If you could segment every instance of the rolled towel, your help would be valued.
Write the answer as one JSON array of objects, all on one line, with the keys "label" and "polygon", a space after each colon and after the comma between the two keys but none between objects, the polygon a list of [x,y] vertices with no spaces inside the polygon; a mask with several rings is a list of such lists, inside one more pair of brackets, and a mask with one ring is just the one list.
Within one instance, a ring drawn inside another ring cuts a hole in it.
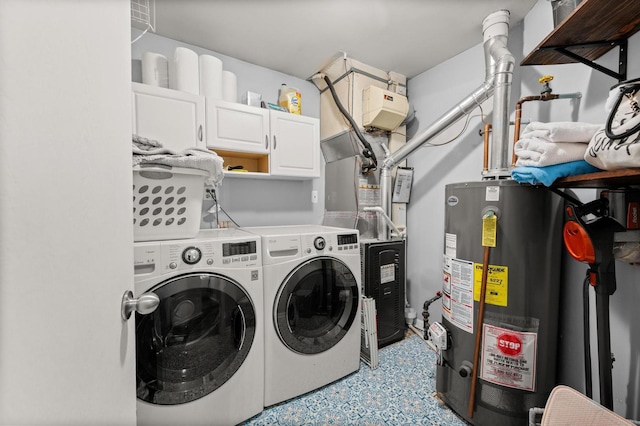
[{"label": "rolled towel", "polygon": [[588,145],[583,143],[559,143],[549,142],[538,137],[531,137],[529,138],[522,138],[515,143],[514,150],[518,158],[515,166],[531,166],[540,167],[575,161],[583,159]]},{"label": "rolled towel", "polygon": [[521,134],[521,138],[531,137],[532,136],[544,138],[551,142],[575,142],[588,143],[599,128],[601,128],[603,124],[594,124],[579,122],[550,122],[546,123],[540,122],[531,122],[525,128]]}]

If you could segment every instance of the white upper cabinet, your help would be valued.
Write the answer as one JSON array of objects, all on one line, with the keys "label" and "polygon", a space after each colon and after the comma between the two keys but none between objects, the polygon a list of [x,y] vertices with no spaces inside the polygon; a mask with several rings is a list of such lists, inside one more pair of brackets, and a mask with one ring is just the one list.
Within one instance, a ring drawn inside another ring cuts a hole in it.
[{"label": "white upper cabinet", "polygon": [[[218,100],[207,99],[207,147],[221,154],[225,158],[233,159],[234,163],[251,165],[249,172],[256,172],[260,175],[282,178],[313,178],[320,177],[320,160],[319,119]],[[230,176],[247,177],[255,177],[256,173],[247,174],[231,173]],[[260,159],[256,155],[268,156],[268,166]]]},{"label": "white upper cabinet", "polygon": [[161,143],[163,147],[179,151],[194,147],[205,148],[205,102],[203,97],[195,94],[132,82],[133,88],[133,133],[143,137],[154,139]]},{"label": "white upper cabinet", "polygon": [[228,176],[259,178],[271,177],[275,178],[304,179],[320,177],[320,128],[319,119],[219,100],[175,90],[137,83],[133,83],[133,95],[132,121],[134,134],[159,141],[164,147],[178,151],[195,147],[213,150],[225,160],[224,167],[237,167],[249,173],[228,172]]},{"label": "white upper cabinet", "polygon": [[269,127],[269,114],[268,110],[247,105],[206,98],[206,123],[208,131],[207,138],[207,148],[256,153],[269,153],[270,146]]},{"label": "white upper cabinet", "polygon": [[271,175],[310,177],[320,177],[320,156],[319,119],[271,110],[270,115],[271,146],[270,167]]}]

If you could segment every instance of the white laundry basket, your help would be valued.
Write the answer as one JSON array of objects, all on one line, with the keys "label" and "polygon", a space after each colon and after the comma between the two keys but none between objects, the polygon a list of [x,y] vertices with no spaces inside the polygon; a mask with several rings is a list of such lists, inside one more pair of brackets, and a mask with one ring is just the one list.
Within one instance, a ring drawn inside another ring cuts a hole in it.
[{"label": "white laundry basket", "polygon": [[134,242],[174,239],[193,238],[198,234],[200,227],[203,200],[205,188],[205,180],[208,175],[206,171],[188,168],[180,168],[153,164],[133,166],[133,204]]}]

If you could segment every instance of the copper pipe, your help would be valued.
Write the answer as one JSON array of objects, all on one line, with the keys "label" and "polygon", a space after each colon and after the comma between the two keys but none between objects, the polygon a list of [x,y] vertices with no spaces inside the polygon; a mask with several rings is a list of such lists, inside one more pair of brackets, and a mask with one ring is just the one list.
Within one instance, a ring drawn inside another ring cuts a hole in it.
[{"label": "copper pipe", "polygon": [[484,153],[483,172],[487,172],[488,170],[489,145],[489,136],[491,131],[492,125],[489,123],[485,123],[483,134],[484,138]]},{"label": "copper pipe", "polygon": [[480,349],[485,302],[489,261],[490,247],[485,245],[484,250],[482,277],[478,314],[475,331],[476,333],[473,364],[471,379],[471,387],[468,406],[468,417],[472,419],[475,406],[475,398],[478,368],[478,360]]},{"label": "copper pipe", "polygon": [[556,94],[551,94],[550,92],[546,92],[541,95],[524,97],[518,100],[516,104],[515,115],[514,142],[513,141],[514,146],[512,154],[512,162],[511,167],[515,167],[517,159],[515,151],[515,145],[520,137],[521,117],[522,103],[530,101],[547,101],[552,100],[559,99],[560,96]]}]

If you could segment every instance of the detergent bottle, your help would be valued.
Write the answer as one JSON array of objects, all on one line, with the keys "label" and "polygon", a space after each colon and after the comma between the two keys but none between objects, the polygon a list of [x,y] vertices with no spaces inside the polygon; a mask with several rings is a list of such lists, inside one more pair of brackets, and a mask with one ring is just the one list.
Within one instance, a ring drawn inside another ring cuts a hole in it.
[{"label": "detergent bottle", "polygon": [[301,95],[297,88],[289,87],[283,83],[279,91],[278,104],[283,107],[291,113],[299,115],[301,114]]}]

